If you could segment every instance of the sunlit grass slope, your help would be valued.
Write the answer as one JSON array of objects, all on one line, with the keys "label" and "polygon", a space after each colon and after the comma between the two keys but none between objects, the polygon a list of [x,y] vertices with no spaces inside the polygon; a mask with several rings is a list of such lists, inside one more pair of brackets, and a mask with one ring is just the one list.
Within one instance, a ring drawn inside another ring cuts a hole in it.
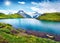
[{"label": "sunlit grass slope", "polygon": [[60,13],[46,13],[44,14],[43,14],[36,19],[41,20],[52,21],[59,21],[60,23]]},{"label": "sunlit grass slope", "polygon": [[17,13],[11,14],[7,14],[7,15],[3,13],[0,13],[0,19],[6,19],[10,18],[8,19],[13,18],[25,18],[23,16]]}]

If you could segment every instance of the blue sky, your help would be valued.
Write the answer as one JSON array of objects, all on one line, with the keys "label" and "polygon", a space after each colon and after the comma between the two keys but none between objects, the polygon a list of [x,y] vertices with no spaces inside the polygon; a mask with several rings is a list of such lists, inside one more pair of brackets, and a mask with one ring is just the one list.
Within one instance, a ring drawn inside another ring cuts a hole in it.
[{"label": "blue sky", "polygon": [[60,12],[60,0],[0,0],[0,12],[7,13],[12,12],[10,13],[15,13],[19,11],[20,10],[24,10],[25,12],[30,14],[31,15],[33,14],[31,13],[37,12],[41,13],[52,12]]}]

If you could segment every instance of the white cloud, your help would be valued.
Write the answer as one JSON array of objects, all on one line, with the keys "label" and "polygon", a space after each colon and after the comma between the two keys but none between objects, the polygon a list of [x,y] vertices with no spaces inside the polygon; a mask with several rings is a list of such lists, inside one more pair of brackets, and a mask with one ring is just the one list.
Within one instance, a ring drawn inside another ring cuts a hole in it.
[{"label": "white cloud", "polygon": [[13,13],[11,14],[16,13],[18,12],[14,10],[0,10],[0,13],[4,13],[6,14]]},{"label": "white cloud", "polygon": [[33,2],[31,2],[31,4],[36,5],[39,3]]},{"label": "white cloud", "polygon": [[55,12],[60,12],[60,6],[59,8],[60,3],[56,3],[48,2],[40,2],[42,3],[33,4],[36,5],[31,7],[31,8],[33,11],[41,13],[45,13],[50,12],[48,13]]},{"label": "white cloud", "polygon": [[19,4],[23,4],[24,6],[25,2],[18,2]]},{"label": "white cloud", "polygon": [[32,10],[39,13],[46,13],[50,12],[48,13],[55,12],[57,11],[54,9],[53,9],[41,8],[42,9],[35,7],[31,7]]},{"label": "white cloud", "polygon": [[4,10],[0,10],[0,13],[3,13],[7,14],[8,12]]}]

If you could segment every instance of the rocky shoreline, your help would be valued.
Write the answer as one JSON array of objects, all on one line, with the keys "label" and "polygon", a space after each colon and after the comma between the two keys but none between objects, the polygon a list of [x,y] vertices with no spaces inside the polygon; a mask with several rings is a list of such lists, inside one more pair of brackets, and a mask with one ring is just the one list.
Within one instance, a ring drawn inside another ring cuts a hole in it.
[{"label": "rocky shoreline", "polygon": [[60,35],[56,35],[47,33],[42,32],[30,31],[26,30],[28,31],[23,32],[29,35],[32,35],[43,38],[48,38],[56,41],[60,41]]}]

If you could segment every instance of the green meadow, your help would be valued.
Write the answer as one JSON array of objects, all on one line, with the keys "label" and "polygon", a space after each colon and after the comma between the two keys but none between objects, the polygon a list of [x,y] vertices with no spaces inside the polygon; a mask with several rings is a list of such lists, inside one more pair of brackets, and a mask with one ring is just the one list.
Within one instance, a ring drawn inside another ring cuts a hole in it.
[{"label": "green meadow", "polygon": [[38,17],[37,19],[40,20],[51,21],[56,21],[60,22],[60,13],[59,12],[57,13],[45,13]]}]

